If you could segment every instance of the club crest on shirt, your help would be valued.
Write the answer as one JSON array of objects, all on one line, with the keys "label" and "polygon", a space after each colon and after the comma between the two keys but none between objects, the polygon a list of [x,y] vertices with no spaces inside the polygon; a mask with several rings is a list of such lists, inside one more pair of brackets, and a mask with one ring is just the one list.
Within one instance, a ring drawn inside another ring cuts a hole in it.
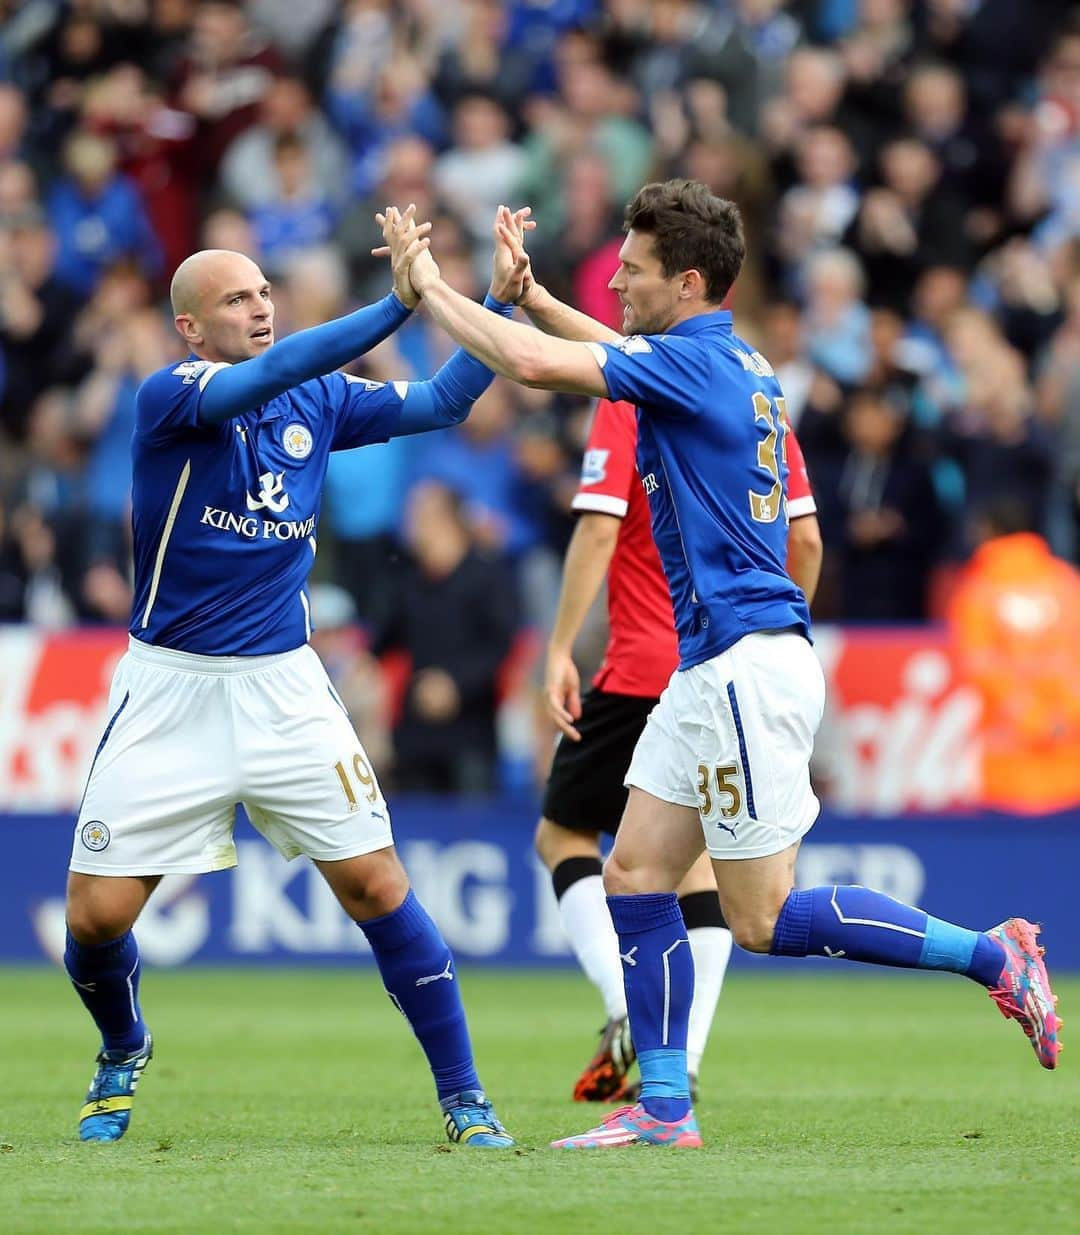
[{"label": "club crest on shirt", "polygon": [[647,339],[639,335],[634,335],[623,339],[614,346],[623,354],[628,355],[651,353],[652,349]]},{"label": "club crest on shirt", "polygon": [[97,852],[105,849],[111,841],[111,835],[107,826],[102,821],[92,820],[83,825],[80,834],[81,843],[89,850]]},{"label": "club crest on shirt", "polygon": [[581,477],[581,483],[584,487],[598,484],[604,481],[606,477],[606,465],[611,452],[607,449],[593,448],[585,451],[582,462]]},{"label": "club crest on shirt", "polygon": [[309,456],[314,445],[312,435],[306,426],[294,422],[285,428],[282,439],[284,448],[291,457],[298,459],[303,459]]}]

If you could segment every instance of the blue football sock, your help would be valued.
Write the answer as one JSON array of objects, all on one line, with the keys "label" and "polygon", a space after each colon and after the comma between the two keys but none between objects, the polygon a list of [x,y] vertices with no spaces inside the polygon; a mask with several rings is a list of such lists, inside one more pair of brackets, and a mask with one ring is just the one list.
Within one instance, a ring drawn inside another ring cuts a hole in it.
[{"label": "blue football sock", "polygon": [[122,1051],[128,1056],[143,1047],[147,1031],[139,1008],[138,993],[141,968],[138,946],[130,929],[118,939],[99,945],[83,945],[67,932],[64,959],[65,968],[75,988],[102,1035],[103,1049],[107,1051]]},{"label": "blue football sock", "polygon": [[629,1019],[641,1074],[641,1102],[652,1117],[669,1122],[681,1119],[690,1109],[686,1054],[688,1021],[694,986],[693,959],[685,926],[675,893],[608,896],[607,901],[619,942]]},{"label": "blue football sock", "polygon": [[390,914],[358,923],[370,943],[388,995],[410,1024],[430,1063],[440,1100],[466,1090],[480,1090],[466,1019],[450,952],[437,927],[410,889],[403,903]]},{"label": "blue football sock", "polygon": [[790,892],[777,920],[771,950],[774,955],[800,956],[817,955],[898,967],[945,970],[963,974],[988,987],[996,983],[1003,965],[1002,948],[986,935],[945,922],[879,892],[859,886],[831,886]]}]

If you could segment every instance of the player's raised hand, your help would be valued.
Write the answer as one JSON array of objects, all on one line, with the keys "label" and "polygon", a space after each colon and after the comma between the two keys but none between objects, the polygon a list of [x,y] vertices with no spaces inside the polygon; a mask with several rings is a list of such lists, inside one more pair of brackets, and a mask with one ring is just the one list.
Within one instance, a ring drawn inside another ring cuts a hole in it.
[{"label": "player's raised hand", "polygon": [[571,740],[576,742],[581,740],[581,735],[574,722],[580,718],[582,710],[580,691],[580,675],[570,653],[557,648],[549,647],[547,656],[545,672],[545,703],[549,714],[559,729]]},{"label": "player's raised hand", "polygon": [[384,212],[377,213],[375,218],[382,230],[385,245],[372,249],[373,256],[390,256],[394,292],[409,309],[414,308],[418,302],[419,297],[410,280],[409,269],[417,253],[429,243],[430,222],[417,223],[415,219],[416,204],[410,203],[403,213],[395,206],[387,206]]},{"label": "player's raised hand", "polygon": [[529,217],[532,208],[526,206],[513,213],[504,205],[499,205],[493,226],[493,233],[495,241],[491,287],[492,296],[504,303],[517,303],[525,297],[534,284],[529,257],[524,246],[525,232],[537,226]]}]

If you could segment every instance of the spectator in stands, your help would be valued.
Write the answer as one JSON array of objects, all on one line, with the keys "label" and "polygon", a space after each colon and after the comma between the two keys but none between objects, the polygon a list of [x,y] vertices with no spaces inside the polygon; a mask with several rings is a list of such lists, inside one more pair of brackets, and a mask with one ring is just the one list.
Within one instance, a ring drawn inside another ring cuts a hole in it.
[{"label": "spectator in stands", "polygon": [[336,214],[330,199],[325,196],[313,172],[310,153],[300,136],[285,132],[274,140],[273,165],[277,194],[253,208],[250,216],[255,241],[269,275],[276,276],[292,256],[325,244],[332,238]]},{"label": "spectator in stands", "polygon": [[807,132],[815,126],[835,125],[852,138],[852,127],[842,109],[846,80],[846,71],[839,54],[828,48],[802,47],[793,52],[786,65],[783,89],[764,104],[757,128],[770,160],[774,176],[784,189],[797,180],[795,165],[799,149]]},{"label": "spectator in stands", "polygon": [[135,421],[135,393],[143,380],[173,359],[184,359],[163,316],[155,309],[146,308],[125,317],[99,339],[92,370],[76,389],[72,406],[73,430],[86,449],[85,490],[85,570],[79,599],[85,612],[98,619],[123,625],[129,617],[131,598],[128,576],[130,548],[131,439]]},{"label": "spectator in stands", "polygon": [[350,286],[354,296],[362,300],[372,300],[385,281],[384,264],[371,256],[371,221],[375,212],[392,202],[416,203],[418,219],[431,219],[437,214],[433,182],[435,151],[432,145],[422,137],[410,135],[394,138],[379,151],[377,179],[373,189],[346,210],[336,234],[336,240],[348,262],[350,270]]},{"label": "spectator in stands", "polygon": [[806,278],[807,290],[804,326],[808,357],[828,375],[844,385],[856,384],[864,378],[870,366],[870,313],[862,299],[865,289],[865,278],[858,259],[848,250],[834,249],[821,252],[808,261]]},{"label": "spectator in stands", "polygon": [[588,149],[600,155],[607,164],[612,206],[623,204],[648,176],[653,156],[651,136],[634,117],[637,98],[626,84],[617,82],[601,59],[595,41],[581,34],[568,34],[559,41],[557,56],[559,96],[544,105],[542,124],[537,122],[524,145],[527,162],[520,191],[552,229],[561,227],[567,222],[564,171],[573,155]]},{"label": "spectator in stands", "polygon": [[853,182],[856,166],[855,155],[850,143],[840,129],[819,125],[806,132],[797,157],[799,181],[780,199],[777,218],[778,246],[784,261],[797,272],[812,254],[835,246],[840,242],[859,209],[860,195]]},{"label": "spectator in stands", "polygon": [[516,114],[534,80],[534,58],[525,48],[508,43],[509,17],[507,5],[500,0],[462,0],[460,33],[457,38],[448,38],[438,55],[433,77],[433,91],[448,110],[467,94],[482,93],[497,99],[509,111]]},{"label": "spectator in stands", "polygon": [[494,788],[496,760],[495,717],[499,668],[509,652],[519,618],[512,574],[498,557],[478,553],[473,545],[460,498],[444,485],[429,482],[416,487],[409,499],[406,537],[411,556],[394,615],[374,644],[378,654],[396,646],[409,654],[411,669],[400,718],[394,730],[395,778],[401,788],[418,791],[480,793]]},{"label": "spectator in stands", "polygon": [[948,618],[961,673],[982,698],[982,799],[990,805],[1012,812],[1036,813],[1073,807],[1080,798],[1080,653],[1080,572],[1052,556],[1045,541],[1034,532],[1024,506],[1004,495],[977,512],[978,547],[952,595]]},{"label": "spectator in stands", "polygon": [[25,153],[25,140],[28,116],[25,97],[18,87],[8,81],[0,81],[0,163],[21,159]]},{"label": "spectator in stands", "polygon": [[177,66],[172,84],[174,105],[194,118],[199,181],[209,188],[228,147],[241,134],[258,122],[259,106],[283,66],[277,51],[250,25],[242,0],[200,0],[196,8],[186,54]]},{"label": "spectator in stands", "polygon": [[1065,291],[1066,317],[1037,359],[1037,402],[1040,419],[1052,432],[1055,442],[1052,465],[1053,478],[1048,500],[1047,535],[1054,552],[1075,562],[1080,541],[1080,272],[1069,278]]},{"label": "spectator in stands", "polygon": [[58,240],[56,271],[57,279],[83,298],[90,296],[105,269],[123,256],[135,259],[147,275],[161,273],[161,249],[133,183],[116,171],[117,150],[111,139],[84,131],[74,132],[63,149],[66,175],[57,181],[48,197],[48,216]]},{"label": "spectator in stands", "polygon": [[513,200],[524,169],[525,157],[520,147],[509,140],[511,126],[507,113],[494,99],[478,94],[464,96],[456,104],[451,118],[453,145],[436,160],[432,178],[441,199],[458,217],[470,232],[477,250],[477,259],[486,270],[490,254],[490,223],[499,205]]},{"label": "spectator in stands", "polygon": [[[948,414],[939,433],[944,447],[959,463],[964,477],[967,509],[983,509],[1000,497],[1008,497],[1024,509],[1031,527],[1044,527],[1047,510],[1047,494],[1051,471],[1052,442],[1045,428],[1034,416],[1034,400],[1022,355],[987,334],[988,343],[971,344],[970,366],[966,372],[967,394],[965,406]],[[977,316],[971,315],[955,324],[953,335],[979,329]]]},{"label": "spectator in stands", "polygon": [[1000,226],[1000,213],[1003,202],[1006,163],[1000,143],[994,135],[987,116],[977,114],[969,108],[964,77],[955,67],[942,63],[923,63],[912,72],[903,86],[904,115],[912,135],[929,148],[936,156],[941,169],[941,185],[966,206],[976,210],[966,219],[964,231],[969,241],[985,242],[995,234]]},{"label": "spectator in stands", "polygon": [[874,135],[860,153],[869,156],[877,135],[890,133],[898,129],[900,117],[900,99],[916,47],[910,0],[862,0],[849,6],[854,18],[852,26],[838,43],[847,76],[845,102],[852,114],[859,117],[862,132]]},{"label": "spectator in stands", "polygon": [[840,560],[844,618],[853,621],[920,621],[926,618],[927,584],[942,531],[942,518],[929,468],[912,447],[907,409],[897,398],[868,387],[855,393],[844,417],[843,429],[848,445],[835,498],[824,495],[827,508],[835,499],[842,533]]},{"label": "spectator in stands", "polygon": [[225,153],[221,169],[221,184],[230,202],[248,211],[281,201],[284,187],[279,168],[281,138],[292,138],[299,143],[306,157],[310,195],[329,203],[340,204],[346,196],[348,187],[348,154],[343,144],[333,131],[324,115],[315,108],[306,84],[298,77],[285,75],[276,78],[260,101],[259,122],[238,136]]},{"label": "spectator in stands", "polygon": [[964,204],[940,185],[941,167],[930,148],[912,137],[901,137],[884,144],[880,157],[882,185],[867,192],[847,238],[862,259],[873,302],[902,311],[910,301],[914,285],[922,269],[950,262],[967,267],[973,260],[973,251],[964,238]]},{"label": "spectator in stands", "polygon": [[369,193],[377,182],[387,147],[399,138],[415,136],[441,149],[446,137],[446,115],[430,87],[419,60],[403,50],[398,50],[379,65],[372,84],[363,84],[353,81],[352,66],[339,61],[332,67],[326,105],[332,120],[347,142],[352,158],[351,187],[356,193]]},{"label": "spectator in stands", "polygon": [[24,621],[41,628],[53,629],[69,625],[74,616],[74,610],[64,590],[56,560],[57,547],[55,533],[40,511],[30,503],[16,508],[9,520],[0,507],[0,616],[3,620]]},{"label": "spectator in stands", "polygon": [[140,65],[122,62],[87,84],[81,99],[81,127],[111,138],[116,144],[119,170],[136,186],[154,230],[164,250],[164,268],[171,271],[193,250],[199,201],[198,152],[193,141],[196,121],[188,114],[166,105],[163,86],[149,77]]},{"label": "spectator in stands", "polygon": [[621,321],[622,305],[607,285],[618,262],[617,255],[622,236],[618,213],[612,206],[613,194],[608,163],[597,151],[585,150],[571,157],[566,165],[564,187],[565,221],[562,227],[540,221],[533,245],[533,266],[539,278],[560,298],[616,329]]},{"label": "spectator in stands", "polygon": [[48,383],[74,377],[75,359],[71,333],[81,299],[58,279],[55,272],[56,246],[54,235],[37,206],[20,217],[8,218],[6,227],[0,231],[0,342],[6,369],[0,421],[3,430],[14,439],[23,438],[31,405]]}]

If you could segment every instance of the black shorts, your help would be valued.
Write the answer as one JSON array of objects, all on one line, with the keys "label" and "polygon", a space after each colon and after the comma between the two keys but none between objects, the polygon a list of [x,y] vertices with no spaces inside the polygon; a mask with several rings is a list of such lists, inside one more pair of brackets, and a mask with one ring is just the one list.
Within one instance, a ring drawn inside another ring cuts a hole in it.
[{"label": "black shorts", "polygon": [[594,688],[583,697],[581,718],[575,723],[582,736],[579,743],[562,736],[557,747],[546,787],[542,811],[544,817],[568,829],[616,833],[629,794],[623,783],[636,744],[657,699],[610,693]]}]

